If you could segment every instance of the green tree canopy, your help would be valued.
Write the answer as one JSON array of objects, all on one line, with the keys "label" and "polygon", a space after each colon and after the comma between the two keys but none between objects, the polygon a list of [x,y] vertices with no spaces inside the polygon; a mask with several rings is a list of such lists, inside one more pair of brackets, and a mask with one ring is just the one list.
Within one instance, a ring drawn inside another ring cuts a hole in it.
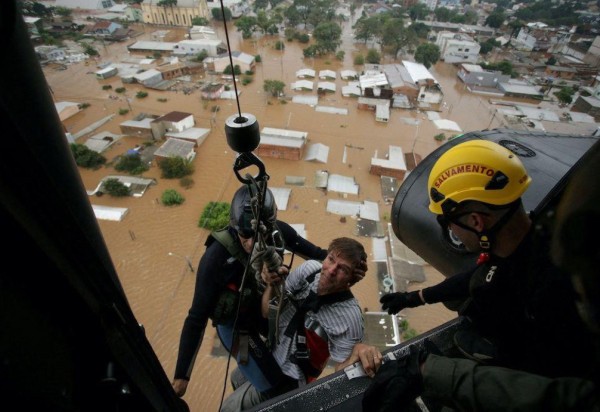
[{"label": "green tree canopy", "polygon": [[382,28],[382,34],[381,41],[383,46],[387,48],[390,53],[394,56],[396,56],[399,50],[403,47],[411,48],[417,45],[418,41],[416,33],[410,29],[406,29],[403,24],[402,19],[398,18],[390,18],[385,21]]},{"label": "green tree canopy", "polygon": [[412,20],[424,20],[429,14],[429,10],[426,4],[422,3],[418,3],[414,5],[409,7],[408,12],[411,19]]},{"label": "green tree canopy", "polygon": [[423,23],[418,22],[420,23],[414,23],[407,28],[412,31],[416,34],[418,38],[425,39],[426,39],[429,32],[429,28]]},{"label": "green tree canopy", "polygon": [[[223,21],[223,15],[221,9],[222,8],[211,8],[211,13],[213,17],[213,19],[221,21]],[[227,21],[231,21],[232,17],[232,13],[230,9],[224,6],[223,11],[224,9],[225,19]]]},{"label": "green tree canopy", "polygon": [[485,22],[486,25],[493,28],[500,28],[506,18],[505,14],[502,12],[494,12],[488,16]]},{"label": "green tree canopy", "polygon": [[159,0],[157,4],[159,6],[165,7],[169,7],[176,6],[177,4],[177,0]]},{"label": "green tree canopy", "polygon": [[115,170],[120,171],[125,171],[131,174],[136,175],[140,174],[148,170],[148,166],[143,162],[139,153],[131,153],[123,155],[119,158],[118,162],[114,166]]},{"label": "green tree canopy", "polygon": [[381,56],[379,52],[375,49],[369,49],[366,58],[366,62],[368,63],[375,64],[379,64],[381,59]]},{"label": "green tree canopy", "polygon": [[381,16],[377,15],[367,17],[360,17],[353,27],[354,31],[354,36],[356,40],[367,42],[380,37],[382,22]]},{"label": "green tree canopy", "polygon": [[443,7],[439,7],[434,10],[434,14],[436,18],[437,21],[443,22],[447,22],[451,19],[452,15],[452,11],[450,9]]},{"label": "green tree canopy", "polygon": [[196,26],[208,26],[209,24],[209,20],[203,17],[201,17],[197,16],[197,17],[192,18],[191,23]]},{"label": "green tree canopy", "polygon": [[233,23],[237,28],[238,31],[242,32],[242,36],[245,40],[251,37],[257,26],[257,18],[253,16],[242,16]]},{"label": "green tree canopy", "polygon": [[230,207],[229,203],[223,202],[218,202],[210,201],[205,207],[198,222],[198,226],[212,231],[224,228],[229,225],[229,219]]},{"label": "green tree canopy", "polygon": [[[233,71],[235,75],[240,75],[241,73],[241,69],[239,65],[235,65]],[[232,72],[231,65],[227,65],[227,67],[223,70],[223,74],[232,74]]]},{"label": "green tree canopy", "polygon": [[121,182],[116,178],[110,178],[105,180],[104,179],[101,189],[102,191],[107,193],[112,196],[116,197],[120,197],[129,196],[131,193],[131,189]]},{"label": "green tree canopy", "polygon": [[558,91],[553,94],[558,98],[559,102],[566,104],[570,104],[572,101],[572,96],[574,95],[575,91],[570,87],[563,87]]},{"label": "green tree canopy", "polygon": [[341,43],[341,35],[342,31],[340,26],[336,23],[332,22],[327,22],[325,23],[321,23],[314,29],[313,35],[319,46],[324,53],[330,52],[334,52],[338,47]]},{"label": "green tree canopy", "polygon": [[192,163],[188,160],[181,157],[171,157],[163,159],[159,162],[159,167],[161,170],[161,176],[166,179],[181,178],[189,175],[193,173],[194,169]]},{"label": "green tree canopy", "polygon": [[434,64],[439,60],[440,56],[440,50],[438,46],[434,44],[430,43],[423,43],[418,46],[415,53],[414,57],[416,61],[422,64],[427,68]]},{"label": "green tree canopy", "polygon": [[70,147],[77,165],[86,168],[97,168],[102,165],[106,163],[106,158],[100,154],[90,149],[86,146],[81,144],[72,143]]},{"label": "green tree canopy", "polygon": [[286,84],[281,81],[277,80],[265,80],[263,86],[263,90],[271,94],[272,96],[277,97],[283,94],[284,89]]},{"label": "green tree canopy", "polygon": [[163,192],[163,193],[161,197],[161,201],[165,206],[169,206],[178,205],[182,204],[185,200],[184,196],[183,196],[175,190],[173,189],[168,189]]},{"label": "green tree canopy", "polygon": [[59,6],[54,8],[54,12],[60,16],[63,17],[70,17],[72,14],[72,9],[65,7],[64,7]]},{"label": "green tree canopy", "polygon": [[498,47],[500,46],[500,42],[499,42],[494,39],[490,38],[485,41],[480,43],[480,50],[479,54],[486,54],[493,50],[494,47]]}]

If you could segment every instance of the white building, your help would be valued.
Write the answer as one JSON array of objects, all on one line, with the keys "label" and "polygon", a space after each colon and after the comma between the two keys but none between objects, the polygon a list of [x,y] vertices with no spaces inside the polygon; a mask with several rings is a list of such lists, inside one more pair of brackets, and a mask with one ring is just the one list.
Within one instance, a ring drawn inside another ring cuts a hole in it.
[{"label": "white building", "polygon": [[450,32],[440,32],[437,37],[436,44],[440,49],[440,53],[441,59],[448,63],[477,63],[480,47],[481,46],[470,37],[463,34],[459,34]]},{"label": "white building", "polygon": [[114,2],[111,0],[56,0],[53,6],[56,7],[63,7],[71,9],[96,10],[108,9],[114,6]]},{"label": "white building", "polygon": [[219,39],[195,39],[193,40],[182,40],[175,45],[173,49],[173,54],[186,55],[196,55],[200,53],[204,50],[208,53],[208,56],[217,56],[227,50],[226,45]]},{"label": "white building", "polygon": [[[239,51],[234,51],[231,53],[234,67],[239,66],[242,73],[249,71],[254,71],[255,67],[255,57],[246,53]],[[220,73],[224,71],[230,64],[229,54],[225,53],[214,57],[205,59],[204,63],[208,70]]]},{"label": "white building", "polygon": [[192,26],[189,30],[189,36],[191,40],[204,39],[218,39],[218,35],[211,27],[203,26]]},{"label": "white building", "polygon": [[301,69],[296,72],[296,77],[299,78],[314,78],[316,74],[315,70],[311,69],[303,68],[305,69]]},{"label": "white building", "polygon": [[419,89],[419,93],[417,98],[417,102],[433,104],[437,104],[441,102],[443,98],[443,94],[438,81],[433,76],[425,66],[419,63],[404,61],[403,64],[413,82]]}]

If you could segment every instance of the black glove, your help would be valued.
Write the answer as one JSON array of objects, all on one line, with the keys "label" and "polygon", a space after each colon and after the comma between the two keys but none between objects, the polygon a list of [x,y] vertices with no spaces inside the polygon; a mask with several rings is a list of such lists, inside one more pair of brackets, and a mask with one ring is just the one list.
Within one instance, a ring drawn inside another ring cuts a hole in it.
[{"label": "black glove", "polygon": [[387,310],[390,315],[395,314],[405,308],[411,308],[420,306],[424,304],[419,296],[418,291],[412,292],[401,292],[393,293],[385,295],[380,298],[380,302],[382,305],[383,310]]},{"label": "black glove", "polygon": [[417,349],[415,346],[411,346],[409,355],[397,361],[387,361],[378,370],[371,384],[367,389],[364,395],[362,402],[363,412],[387,412],[408,410],[411,402],[419,396],[423,389],[422,376],[420,370],[420,366],[428,354],[426,351]]}]

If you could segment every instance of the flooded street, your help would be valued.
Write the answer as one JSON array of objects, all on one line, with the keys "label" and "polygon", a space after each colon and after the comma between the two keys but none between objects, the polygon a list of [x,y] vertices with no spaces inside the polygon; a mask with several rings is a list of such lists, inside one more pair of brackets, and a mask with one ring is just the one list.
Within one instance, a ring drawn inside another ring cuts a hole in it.
[{"label": "flooded street", "polygon": [[[143,177],[157,178],[157,185],[153,186],[140,198],[89,197],[92,204],[129,208],[129,212],[121,222],[97,221],[134,313],[142,325],[169,379],[173,376],[181,328],[192,299],[195,276],[188,268],[186,258],[190,258],[195,270],[202,255],[208,232],[197,225],[202,210],[209,201],[229,201],[239,185],[231,169],[236,154],[227,146],[224,130],[225,119],[238,111],[235,101],[225,100],[202,102],[198,90],[185,96],[182,92],[147,90],[149,96],[142,100],[134,97],[138,90],[145,90],[142,86],[126,84],[128,103],[121,94],[116,101],[108,97],[123,84],[117,76],[100,82],[93,74],[97,69],[92,63],[88,66],[78,62],[61,71],[47,66],[44,70],[56,101],[88,102],[92,105],[66,121],[65,126],[69,132],[76,133],[93,122],[111,114],[115,117],[99,129],[120,134],[119,124],[141,113],[160,115],[170,111],[191,112],[198,128],[212,128],[210,135],[197,150],[193,186],[187,190],[179,186],[179,180],[162,179],[155,164]],[[297,70],[305,67],[321,70],[361,69],[352,65],[355,53],[366,50],[365,45],[352,43],[347,22],[344,29],[345,57],[343,63],[335,59],[303,59],[301,43],[285,41],[285,51],[274,50],[275,36],[243,41],[233,26],[229,25],[232,48],[263,56],[250,85],[239,86],[241,110],[256,116],[261,127],[285,128],[308,132],[309,143],[322,143],[330,147],[328,164],[264,158],[270,187],[285,187],[285,176],[305,176],[305,187],[293,186],[287,210],[279,212],[279,218],[293,224],[305,224],[308,239],[324,248],[334,237],[347,236],[358,238],[371,253],[371,239],[356,237],[354,221],[340,222],[340,216],[326,212],[327,199],[343,198],[337,193],[325,193],[313,187],[315,171],[322,169],[354,178],[360,187],[359,196],[348,195],[348,200],[378,202],[381,217],[389,220],[391,205],[385,205],[381,193],[379,177],[369,174],[370,159],[377,153],[380,158],[387,153],[390,145],[401,146],[405,152],[414,151],[424,157],[441,144],[432,137],[441,132],[422,112],[393,109],[389,123],[376,122],[374,112],[358,110],[356,99],[341,97],[341,88],[347,83],[337,78],[337,93],[320,99],[319,105],[348,109],[348,116],[316,112],[311,106],[273,100],[262,89],[264,79],[283,80],[288,97],[297,93],[289,89]],[[465,132],[500,126],[499,120],[485,99],[468,93],[457,79],[455,66],[439,63],[430,70],[440,83],[445,94],[445,104],[440,116],[457,122]],[[215,330],[209,326],[185,398],[192,411],[217,411],[225,374],[226,358],[211,356]],[[411,310],[408,319],[412,327],[422,333],[452,318],[454,314],[439,304]],[[379,310],[374,264],[372,270],[353,290],[362,307]],[[87,190],[95,188],[104,176],[116,173],[112,167],[107,166],[95,171],[80,169],[83,184]],[[116,62],[127,56],[126,42],[99,48],[101,62]],[[127,137],[120,140],[103,154],[110,161],[143,141],[139,138]],[[187,198],[182,206],[166,207],[158,202],[165,189],[175,189]],[[426,286],[440,281],[443,277],[428,266]],[[152,31],[160,28],[140,27],[146,33],[134,40],[149,40]],[[133,111],[123,116],[116,113],[129,105]],[[402,118],[418,119],[418,125],[406,123]],[[346,164],[342,160],[345,145],[349,145]],[[221,108],[214,117],[211,108],[216,105]],[[112,85],[112,90],[102,90],[102,85]],[[178,30],[178,40],[183,37],[183,30]],[[87,136],[77,141],[83,143]]]}]

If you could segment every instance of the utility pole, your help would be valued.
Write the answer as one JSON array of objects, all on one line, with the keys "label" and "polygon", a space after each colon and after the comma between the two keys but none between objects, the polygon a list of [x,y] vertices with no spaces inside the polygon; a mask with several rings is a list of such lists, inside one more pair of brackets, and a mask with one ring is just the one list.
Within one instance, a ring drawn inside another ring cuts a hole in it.
[{"label": "utility pole", "polygon": [[185,260],[190,270],[190,272],[194,272],[194,269],[189,257],[176,254],[172,252],[169,252],[168,255],[178,257]]}]

